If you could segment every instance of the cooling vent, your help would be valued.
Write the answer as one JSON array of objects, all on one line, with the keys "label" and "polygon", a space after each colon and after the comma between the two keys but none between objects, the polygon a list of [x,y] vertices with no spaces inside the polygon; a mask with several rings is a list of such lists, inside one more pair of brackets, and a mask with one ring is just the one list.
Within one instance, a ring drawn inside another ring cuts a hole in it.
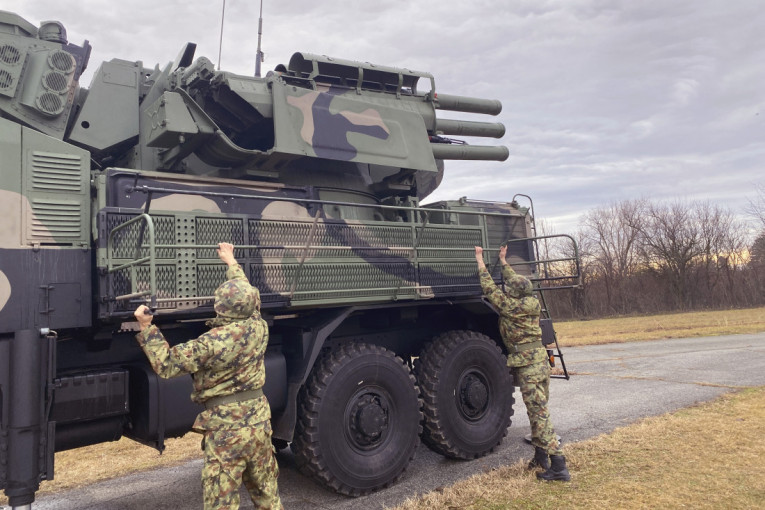
[{"label": "cooling vent", "polygon": [[81,157],[72,155],[40,152],[35,151],[33,155],[32,166],[32,188],[38,191],[71,192],[80,192],[82,188],[81,165]]},{"label": "cooling vent", "polygon": [[32,215],[29,227],[29,234],[32,239],[49,239],[54,238],[59,241],[68,240],[78,240],[81,236],[81,203],[69,200],[64,200],[37,198],[32,200]]},{"label": "cooling vent", "polygon": [[68,80],[66,76],[62,73],[53,71],[49,71],[44,74],[43,79],[43,84],[48,91],[54,92],[60,94],[64,92],[68,89]]},{"label": "cooling vent", "polygon": [[64,108],[64,103],[59,95],[48,92],[47,91],[37,98],[36,103],[37,108],[43,113],[53,116],[57,115],[63,112]]},{"label": "cooling vent", "polygon": [[11,65],[15,65],[19,63],[21,59],[21,53],[18,48],[9,44],[5,44],[0,47],[0,61],[6,64]]},{"label": "cooling vent", "polygon": [[50,67],[63,73],[67,74],[71,73],[75,69],[76,63],[72,55],[64,51],[55,51],[49,55],[48,60]]},{"label": "cooling vent", "polygon": [[9,72],[4,70],[0,70],[0,89],[8,89],[14,84],[13,77]]}]

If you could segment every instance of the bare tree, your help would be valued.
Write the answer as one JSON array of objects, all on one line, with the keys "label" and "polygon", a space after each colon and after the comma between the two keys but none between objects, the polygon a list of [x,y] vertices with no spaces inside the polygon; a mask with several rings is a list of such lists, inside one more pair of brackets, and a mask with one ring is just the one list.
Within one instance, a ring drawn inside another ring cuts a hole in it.
[{"label": "bare tree", "polygon": [[582,218],[583,232],[589,253],[592,257],[593,269],[603,280],[607,305],[615,312],[624,314],[628,311],[630,296],[625,290],[627,281],[637,268],[638,258],[638,243],[643,225],[645,202],[641,200],[628,200],[590,211]]},{"label": "bare tree", "polygon": [[748,266],[751,276],[748,281],[752,282],[753,300],[753,304],[762,304],[765,300],[765,230],[754,241],[750,249],[750,258]]},{"label": "bare tree", "polygon": [[688,203],[681,201],[677,201],[667,204],[647,203],[645,221],[640,227],[642,249],[648,268],[658,273],[668,284],[671,297],[674,301],[669,305],[675,308],[684,308],[688,306],[688,279],[693,260],[703,253],[702,237],[697,219]]},{"label": "bare tree", "polygon": [[764,232],[765,230],[765,183],[760,183],[755,185],[755,198],[748,198],[748,205],[746,208],[746,212],[748,213],[759,222]]},{"label": "bare tree", "polygon": [[[645,200],[622,201],[589,211],[582,218],[577,238],[581,260],[582,288],[554,301],[558,309],[566,315],[587,316],[653,312],[704,307],[754,306],[765,302],[765,234],[760,236],[750,250],[747,225],[729,208],[708,202],[677,201],[672,203],[662,203]],[[546,258],[564,258],[565,248],[546,246]]]},{"label": "bare tree", "polygon": [[746,225],[738,219],[732,210],[718,205],[714,205],[707,201],[696,203],[693,208],[695,220],[698,224],[702,252],[697,265],[699,274],[696,280],[706,288],[697,288],[698,297],[707,306],[714,306],[721,301],[736,304],[739,298],[738,284],[735,273],[743,269],[745,257],[747,234]]}]

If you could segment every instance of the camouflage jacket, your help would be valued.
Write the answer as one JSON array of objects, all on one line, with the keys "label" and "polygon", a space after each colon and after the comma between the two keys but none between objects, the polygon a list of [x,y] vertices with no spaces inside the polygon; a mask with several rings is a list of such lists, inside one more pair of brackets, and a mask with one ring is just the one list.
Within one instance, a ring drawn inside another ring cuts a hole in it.
[{"label": "camouflage jacket", "polygon": [[[191,398],[195,402],[202,404],[211,397],[222,396],[262,388],[265,382],[264,354],[268,341],[268,326],[257,311],[247,319],[231,321],[224,325],[212,329],[198,338],[170,347],[168,343],[157,326],[151,325],[141,331],[136,337],[155,372],[164,379],[184,374],[191,374],[194,387]],[[194,429],[199,431],[250,426],[270,419],[270,410],[267,399],[263,396],[252,400],[221,405],[203,411],[195,420]],[[236,265],[227,270],[226,280],[247,279],[240,266]]]},{"label": "camouflage jacket", "polygon": [[[521,346],[532,342],[541,340],[541,330],[539,326],[540,306],[538,299],[533,296],[528,296],[518,299],[510,297],[495,284],[488,270],[484,269],[480,273],[480,282],[484,294],[490,302],[499,312],[499,327],[502,338],[509,351],[507,364],[511,367],[525,366],[547,360],[546,349],[540,347],[514,353],[514,345]],[[509,265],[502,265],[502,273],[504,280],[512,277],[515,273]]]}]

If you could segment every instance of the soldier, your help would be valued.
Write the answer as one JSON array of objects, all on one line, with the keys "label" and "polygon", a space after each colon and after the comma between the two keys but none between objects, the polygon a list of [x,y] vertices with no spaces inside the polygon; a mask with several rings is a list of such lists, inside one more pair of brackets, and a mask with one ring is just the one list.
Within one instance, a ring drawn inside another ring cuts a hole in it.
[{"label": "soldier", "polygon": [[139,306],[134,314],[142,330],[136,337],[156,373],[165,379],[187,373],[192,375],[194,386],[191,399],[206,407],[197,417],[192,429],[203,434],[204,465],[202,476],[205,509],[238,509],[240,500],[238,489],[244,482],[256,509],[282,509],[277,485],[278,469],[271,440],[270,406],[262,390],[265,380],[264,354],[268,341],[268,326],[261,317],[259,291],[250,284],[234,256],[234,245],[220,242],[218,252],[221,260],[228,265],[225,282],[215,291],[214,309],[218,316],[206,323],[213,329],[199,337],[171,348],[158,328],[151,324],[152,316],[146,306]]},{"label": "soldier", "polygon": [[475,255],[478,265],[481,286],[484,294],[499,311],[499,327],[502,338],[509,352],[507,365],[514,368],[519,379],[522,397],[526,406],[532,433],[532,443],[535,447],[535,455],[528,465],[529,469],[541,468],[545,471],[537,472],[538,479],[570,481],[570,475],[561,449],[551,422],[548,409],[550,370],[547,353],[541,342],[541,330],[539,325],[540,307],[539,301],[532,295],[533,286],[527,278],[516,274],[506,261],[507,246],[502,246],[499,253],[505,287],[504,293],[495,284],[483,261],[483,248],[475,246]]}]

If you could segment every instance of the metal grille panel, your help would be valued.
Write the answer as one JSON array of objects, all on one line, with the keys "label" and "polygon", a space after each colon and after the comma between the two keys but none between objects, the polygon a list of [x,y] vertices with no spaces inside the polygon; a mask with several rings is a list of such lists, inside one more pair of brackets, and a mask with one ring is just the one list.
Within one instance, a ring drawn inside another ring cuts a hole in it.
[{"label": "metal grille panel", "polygon": [[[463,229],[432,227],[427,226],[420,236],[418,255],[421,258],[446,258],[450,259],[459,258],[472,258],[472,251],[475,246],[481,246],[483,243],[480,229]],[[428,250],[429,246],[431,248],[452,248],[449,250]]]},{"label": "metal grille panel", "polygon": [[8,89],[13,85],[14,81],[13,77],[8,71],[0,69],[0,89]]},{"label": "metal grille panel", "polygon": [[[312,264],[303,266],[292,302],[297,303],[308,301],[339,301],[349,298],[371,297],[392,298],[397,288],[399,297],[413,296],[415,291],[409,287],[414,285],[414,267],[410,264],[394,263],[372,264]],[[281,294],[290,294],[298,265],[287,266],[276,264],[253,264],[251,268],[253,284],[261,290],[263,303],[282,300]]]},{"label": "metal grille panel", "polygon": [[459,295],[480,293],[480,287],[476,262],[470,263],[457,263],[449,262],[447,263],[423,263],[419,264],[420,281],[422,286],[430,287],[435,296],[452,295]]},{"label": "metal grille panel", "polygon": [[76,66],[76,62],[73,56],[67,52],[63,51],[55,51],[50,54],[48,60],[50,67],[67,74],[72,72]]},{"label": "metal grille panel", "polygon": [[[412,245],[412,230],[410,226],[388,226],[320,222],[316,223],[312,246],[335,247],[349,247],[353,249],[310,249],[304,254],[309,258],[320,257],[324,258],[347,257],[378,258],[407,257],[412,250],[404,248]],[[312,221],[300,222],[286,222],[259,220],[250,220],[249,225],[250,243],[265,246],[292,246],[301,247],[307,244],[313,226]],[[251,254],[250,257],[282,257],[299,258],[303,256],[304,249],[298,248],[287,249],[267,248]]]},{"label": "metal grille panel", "polygon": [[14,65],[18,64],[21,60],[21,51],[16,47],[10,44],[5,44],[0,47],[0,61],[6,64],[10,65]]},{"label": "metal grille panel", "polygon": [[[196,239],[198,244],[203,245],[216,245],[221,242],[230,242],[236,246],[244,244],[244,223],[242,219],[230,218],[220,218],[198,217],[196,220]],[[215,249],[197,249],[197,258],[204,259],[218,259],[217,252]],[[236,250],[235,255],[238,259],[245,256],[245,250]]]},{"label": "metal grille panel", "polygon": [[199,296],[212,296],[219,285],[224,282],[225,278],[226,268],[223,264],[199,264],[197,267],[197,287],[199,292]]},{"label": "metal grille panel", "polygon": [[[111,256],[115,259],[125,259],[140,258],[148,255],[148,234],[145,233],[140,253],[136,257],[136,247],[140,233],[140,221],[117,232],[114,239],[114,252]],[[152,216],[155,229],[155,243],[166,245],[174,244],[175,234],[175,218],[171,216],[158,216]],[[135,214],[128,214],[108,213],[107,218],[107,232],[135,217]],[[173,249],[157,249],[157,259],[171,259],[175,257]]]},{"label": "metal grille panel", "polygon": [[51,91],[59,94],[64,92],[68,89],[69,83],[67,78],[64,74],[57,72],[46,72],[43,77],[43,84],[47,89]]}]

